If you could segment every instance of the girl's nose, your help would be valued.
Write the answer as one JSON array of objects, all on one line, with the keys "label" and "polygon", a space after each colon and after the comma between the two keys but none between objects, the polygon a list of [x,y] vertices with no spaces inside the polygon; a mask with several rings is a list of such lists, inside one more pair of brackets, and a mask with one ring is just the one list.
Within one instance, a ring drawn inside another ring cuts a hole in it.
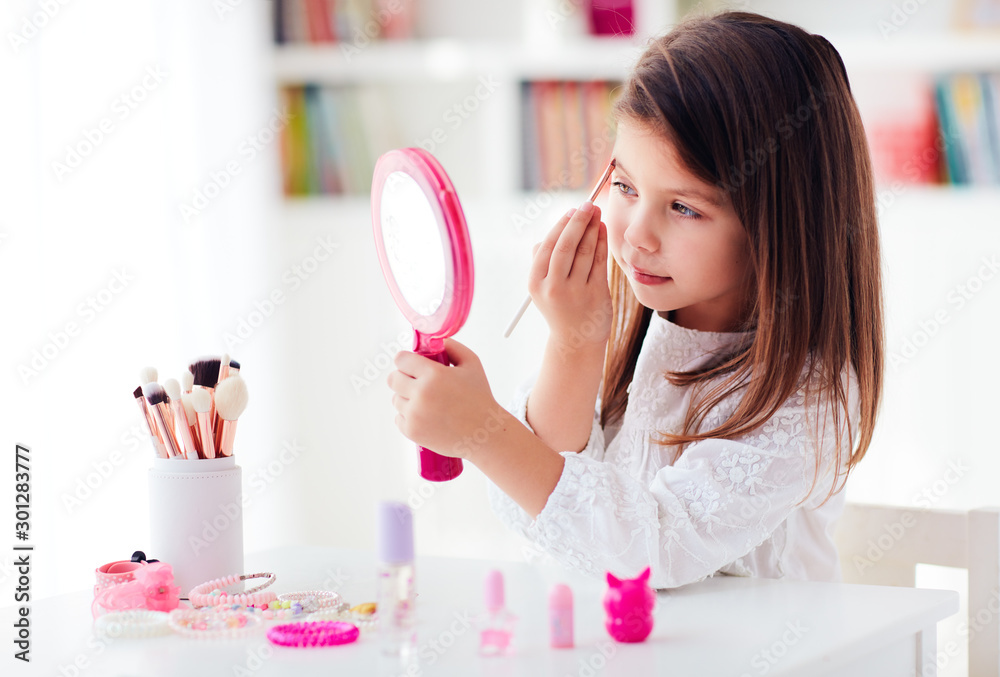
[{"label": "girl's nose", "polygon": [[650,227],[647,219],[641,218],[636,218],[630,222],[624,233],[624,239],[627,244],[634,249],[646,251],[652,253],[658,249],[659,244],[658,239]]}]

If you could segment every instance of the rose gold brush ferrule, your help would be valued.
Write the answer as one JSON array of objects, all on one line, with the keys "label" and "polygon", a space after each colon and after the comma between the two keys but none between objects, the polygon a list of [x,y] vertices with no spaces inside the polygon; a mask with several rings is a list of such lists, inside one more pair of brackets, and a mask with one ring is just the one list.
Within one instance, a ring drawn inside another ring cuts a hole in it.
[{"label": "rose gold brush ferrule", "polygon": [[155,452],[159,458],[169,458],[164,442],[160,437],[157,430],[156,424],[152,417],[148,404],[144,396],[140,396],[135,399],[142,413],[152,440]]},{"label": "rose gold brush ferrule", "polygon": [[169,458],[177,458],[182,456],[173,432],[169,426],[170,414],[169,405],[166,401],[161,403],[151,406],[151,412],[158,429],[165,444]]},{"label": "rose gold brush ferrule", "polygon": [[196,420],[193,424],[189,426],[190,433],[194,442],[196,454],[197,458],[202,459],[206,458],[202,450],[202,446]]},{"label": "rose gold brush ferrule", "polygon": [[238,420],[231,420],[220,419],[220,425],[217,431],[216,444],[219,456],[232,456],[234,439]]},{"label": "rose gold brush ferrule", "polygon": [[197,412],[196,414],[198,431],[201,442],[201,448],[203,456],[207,459],[211,459],[216,457],[214,441],[211,425],[210,412]]},{"label": "rose gold brush ferrule", "polygon": [[183,457],[190,460],[198,459],[197,447],[192,434],[192,429],[188,423],[186,413],[182,403],[178,400],[171,400],[170,405],[173,418],[173,428]]}]

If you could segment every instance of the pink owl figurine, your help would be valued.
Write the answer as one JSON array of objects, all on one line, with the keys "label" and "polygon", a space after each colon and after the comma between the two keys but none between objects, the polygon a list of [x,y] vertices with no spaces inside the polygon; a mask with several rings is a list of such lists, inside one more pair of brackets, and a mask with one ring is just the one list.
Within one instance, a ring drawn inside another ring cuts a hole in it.
[{"label": "pink owl figurine", "polygon": [[607,614],[605,626],[612,638],[619,642],[643,642],[649,635],[653,627],[653,610],[656,599],[655,593],[648,584],[651,569],[647,567],[637,578],[621,580],[608,571],[607,578],[609,589],[604,598],[603,604]]}]

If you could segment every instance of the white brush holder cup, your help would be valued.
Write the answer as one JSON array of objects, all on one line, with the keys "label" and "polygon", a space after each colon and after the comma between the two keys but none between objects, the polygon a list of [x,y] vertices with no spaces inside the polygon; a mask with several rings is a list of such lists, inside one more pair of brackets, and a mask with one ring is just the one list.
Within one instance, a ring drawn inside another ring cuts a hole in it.
[{"label": "white brush holder cup", "polygon": [[149,556],[171,565],[173,570],[174,584],[180,587],[180,596],[186,598],[193,587],[213,579],[243,572],[243,534],[242,471],[232,456],[213,459],[192,460],[176,459],[153,459],[153,467],[149,470],[150,532]]}]

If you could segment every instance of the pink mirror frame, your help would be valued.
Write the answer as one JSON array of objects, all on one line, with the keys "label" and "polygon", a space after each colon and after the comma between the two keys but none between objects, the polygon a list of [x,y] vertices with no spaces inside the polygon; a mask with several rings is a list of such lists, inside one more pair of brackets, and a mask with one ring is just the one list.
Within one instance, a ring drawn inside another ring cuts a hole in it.
[{"label": "pink mirror frame", "polygon": [[[433,155],[420,148],[401,148],[384,153],[377,161],[372,182],[371,205],[374,237],[380,265],[394,301],[415,330],[413,351],[445,365],[450,365],[442,340],[453,335],[465,324],[471,306],[474,288],[474,271],[471,243],[464,214],[453,185],[444,169]],[[399,170],[415,180],[426,197],[435,215],[445,251],[445,260],[450,263],[446,271],[446,287],[441,304],[430,317],[419,314],[407,302],[392,273],[382,234],[380,207],[383,188],[389,176]],[[463,470],[462,459],[444,456],[419,446],[420,475],[430,481],[446,481],[458,476]]]}]

